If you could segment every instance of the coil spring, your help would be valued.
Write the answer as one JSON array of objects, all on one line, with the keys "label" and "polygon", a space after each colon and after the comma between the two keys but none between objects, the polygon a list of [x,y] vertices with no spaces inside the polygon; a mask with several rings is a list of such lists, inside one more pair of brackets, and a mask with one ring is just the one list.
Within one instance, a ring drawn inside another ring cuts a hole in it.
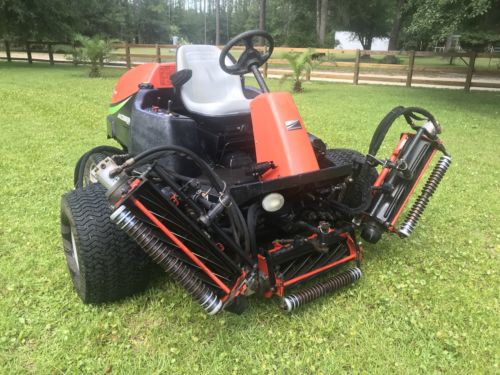
[{"label": "coil spring", "polygon": [[354,268],[350,268],[343,272],[327,280],[303,289],[295,293],[283,298],[282,307],[286,312],[290,312],[305,304],[321,297],[328,293],[339,289],[342,287],[352,283],[361,278],[362,274],[361,270],[355,266]]},{"label": "coil spring", "polygon": [[451,163],[451,157],[447,155],[443,155],[439,160],[425,184],[420,195],[412,206],[401,227],[398,233],[403,237],[408,237],[415,228],[419,219],[426,207],[431,197],[445,174]]},{"label": "coil spring", "polygon": [[200,280],[191,269],[187,266],[177,257],[172,252],[165,243],[155,236],[151,229],[139,220],[124,206],[121,206],[111,214],[111,221],[117,225],[129,235],[150,256],[153,261],[159,265],[179,283],[185,288],[188,292],[202,307],[209,315],[213,315],[219,312],[222,307],[222,302],[211,289]]}]

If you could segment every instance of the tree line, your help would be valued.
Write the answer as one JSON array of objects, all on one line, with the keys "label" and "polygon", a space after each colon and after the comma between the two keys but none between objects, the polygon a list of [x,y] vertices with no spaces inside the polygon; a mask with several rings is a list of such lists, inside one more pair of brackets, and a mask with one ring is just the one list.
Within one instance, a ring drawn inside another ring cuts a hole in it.
[{"label": "tree line", "polygon": [[332,47],[336,46],[335,31],[350,31],[365,49],[370,49],[373,39],[377,37],[389,37],[389,49],[426,49],[437,43],[442,43],[450,34],[460,34],[461,45],[476,49],[483,49],[488,45],[500,43],[500,0],[270,0],[0,0],[0,38],[16,40],[46,40],[73,41],[76,35],[92,36],[138,43],[171,43],[174,35],[187,43],[223,44],[233,36],[245,30],[258,28],[265,29],[273,35],[278,45],[294,47]]}]

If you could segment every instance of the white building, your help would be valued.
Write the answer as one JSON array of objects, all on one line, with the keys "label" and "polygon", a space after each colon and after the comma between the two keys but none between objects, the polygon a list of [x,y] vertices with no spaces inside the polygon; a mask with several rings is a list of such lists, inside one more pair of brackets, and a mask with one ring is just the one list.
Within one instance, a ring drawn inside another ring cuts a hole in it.
[{"label": "white building", "polygon": [[[348,50],[355,49],[362,49],[362,45],[354,34],[350,32],[346,31],[339,31],[335,33],[335,39],[341,43],[335,48],[340,49],[344,49]],[[372,44],[371,50],[388,50],[388,46],[389,40],[388,38],[374,38]]]}]

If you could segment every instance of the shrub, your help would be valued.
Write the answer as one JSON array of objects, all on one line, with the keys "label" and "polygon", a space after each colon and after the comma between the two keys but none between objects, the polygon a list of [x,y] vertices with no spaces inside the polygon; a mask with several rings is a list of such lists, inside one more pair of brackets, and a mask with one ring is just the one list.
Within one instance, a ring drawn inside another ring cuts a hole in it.
[{"label": "shrub", "polygon": [[91,38],[83,36],[77,36],[76,41],[80,43],[82,47],[78,51],[74,57],[75,59],[89,62],[90,66],[89,77],[101,77],[101,72],[100,68],[103,67],[105,61],[107,61],[112,48],[112,42],[107,40],[100,39],[99,37],[95,36]]},{"label": "shrub", "polygon": [[308,49],[301,53],[287,53],[283,54],[283,58],[287,60],[292,70],[292,73],[286,74],[280,79],[283,81],[289,78],[293,78],[293,83],[292,88],[293,92],[298,93],[303,91],[302,86],[302,77],[304,73],[309,73],[312,69],[312,58],[314,54],[314,50]]}]

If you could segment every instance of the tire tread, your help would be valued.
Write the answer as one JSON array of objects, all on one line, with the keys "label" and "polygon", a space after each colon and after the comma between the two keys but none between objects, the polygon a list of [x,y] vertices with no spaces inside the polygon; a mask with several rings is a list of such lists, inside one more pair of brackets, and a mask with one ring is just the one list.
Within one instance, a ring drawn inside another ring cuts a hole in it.
[{"label": "tire tread", "polygon": [[75,241],[77,242],[79,265],[79,273],[72,275],[74,285],[84,303],[99,303],[115,301],[144,290],[149,282],[151,261],[136,243],[110,221],[111,209],[105,195],[105,188],[99,184],[93,184],[83,188],[78,188],[64,195],[61,204],[61,231],[63,235],[68,232],[68,223],[74,227]]}]

